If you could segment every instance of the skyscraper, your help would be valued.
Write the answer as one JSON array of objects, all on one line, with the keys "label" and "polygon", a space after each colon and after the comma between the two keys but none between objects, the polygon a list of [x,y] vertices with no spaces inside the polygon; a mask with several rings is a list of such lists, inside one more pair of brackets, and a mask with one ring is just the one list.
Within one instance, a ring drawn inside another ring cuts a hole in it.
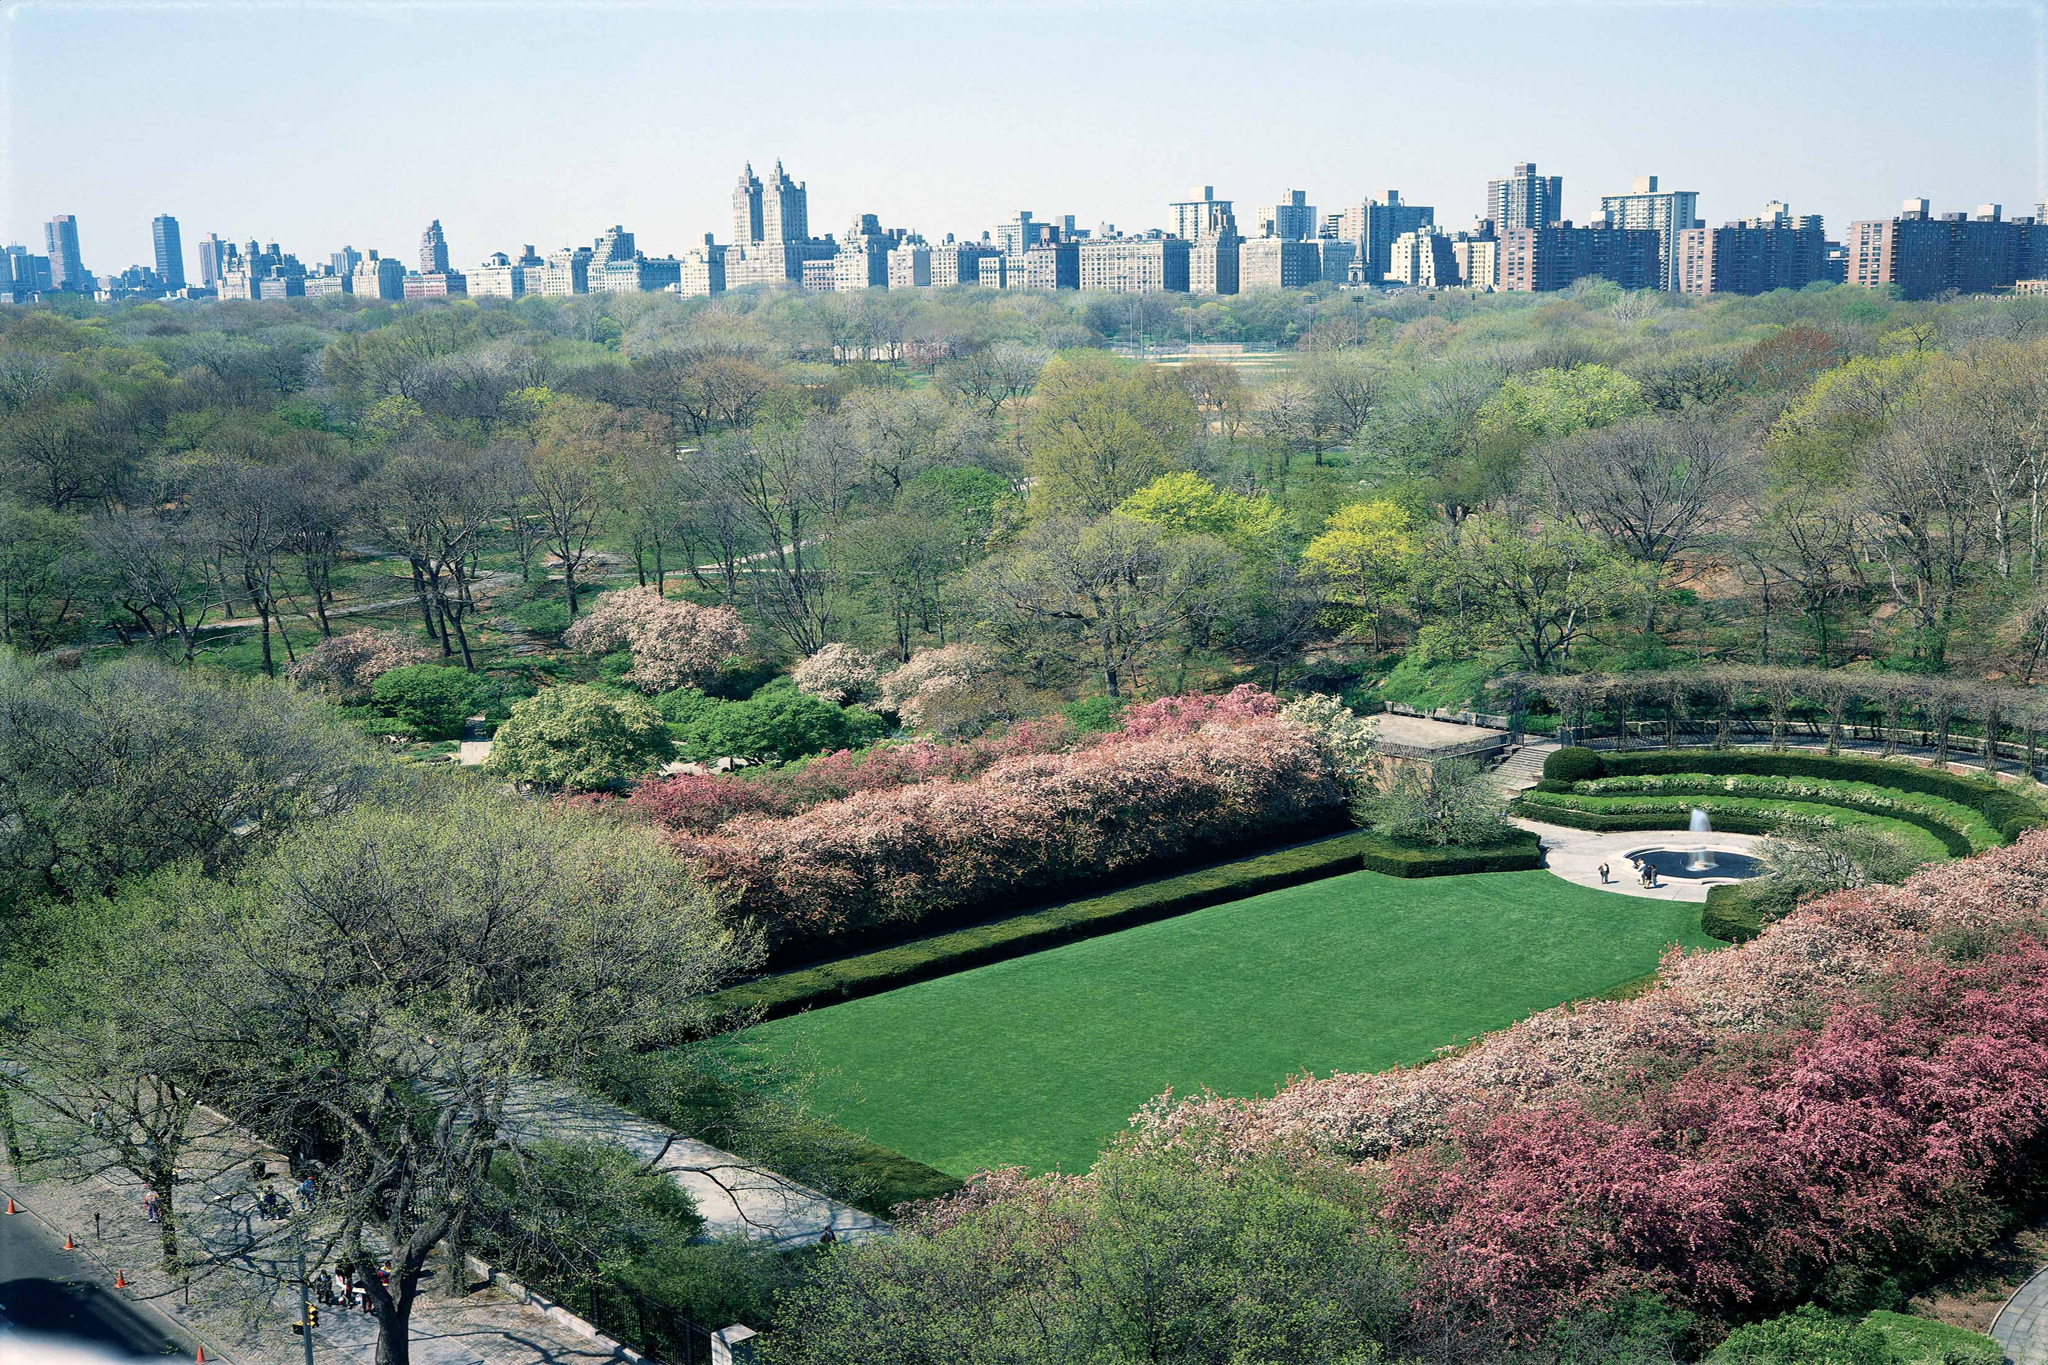
[{"label": "skyscraper", "polygon": [[1235,225],[1231,201],[1215,199],[1212,186],[1204,186],[1190,192],[1188,199],[1170,204],[1174,219],[1173,235],[1194,242],[1225,235],[1235,235]]},{"label": "skyscraper", "polygon": [[93,282],[82,263],[75,215],[58,214],[46,223],[46,244],[52,270],[52,288],[60,291],[92,293]]},{"label": "skyscraper", "polygon": [[1380,283],[1390,266],[1393,243],[1401,236],[1431,227],[1434,223],[1434,207],[1403,203],[1398,191],[1389,190],[1384,201],[1370,199],[1346,209],[1339,218],[1337,237],[1355,244],[1351,274],[1357,283]]},{"label": "skyscraper", "polygon": [[1258,209],[1257,232],[1262,237],[1274,237],[1286,240],[1306,240],[1317,237],[1318,223],[1315,207],[1306,203],[1306,191],[1289,190],[1282,202]]},{"label": "skyscraper", "polygon": [[1535,163],[1517,163],[1510,177],[1488,181],[1488,218],[1494,222],[1496,233],[1504,233],[1510,228],[1543,228],[1562,220],[1562,176],[1540,177]]},{"label": "skyscraper", "polygon": [[783,243],[809,240],[806,186],[789,178],[778,158],[773,173],[764,188],[762,202],[763,240]]},{"label": "skyscraper", "polygon": [[217,233],[211,233],[197,244],[202,287],[208,289],[216,288],[225,256],[232,246],[218,237]]},{"label": "skyscraper", "polygon": [[1657,175],[1635,176],[1630,193],[1602,196],[1602,214],[1608,226],[1625,229],[1657,231],[1660,235],[1660,260],[1658,289],[1675,290],[1679,288],[1677,244],[1679,232],[1703,225],[1696,223],[1697,193],[1692,191],[1664,191],[1659,189]]},{"label": "skyscraper", "polygon": [[186,279],[180,229],[175,217],[164,213],[153,219],[152,224],[156,274],[166,290],[175,291],[185,289]]},{"label": "skyscraper", "polygon": [[754,175],[749,161],[745,167],[734,190],[732,202],[733,210],[732,242],[742,245],[764,241],[763,206],[763,185],[759,178]]},{"label": "skyscraper", "polygon": [[422,234],[420,243],[419,262],[420,274],[440,274],[448,272],[449,256],[446,240],[440,223],[436,218]]}]

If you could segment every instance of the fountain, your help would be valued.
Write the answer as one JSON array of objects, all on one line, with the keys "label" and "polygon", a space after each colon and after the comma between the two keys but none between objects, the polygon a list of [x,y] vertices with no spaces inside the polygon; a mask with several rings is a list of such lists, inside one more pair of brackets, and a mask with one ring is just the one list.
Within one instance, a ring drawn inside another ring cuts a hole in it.
[{"label": "fountain", "polygon": [[[1714,869],[1717,865],[1714,854],[1702,842],[1693,852],[1686,865],[1689,871],[1697,872]],[[1693,834],[1703,836],[1712,832],[1707,812],[1702,808],[1695,807],[1691,812],[1690,829]]]}]

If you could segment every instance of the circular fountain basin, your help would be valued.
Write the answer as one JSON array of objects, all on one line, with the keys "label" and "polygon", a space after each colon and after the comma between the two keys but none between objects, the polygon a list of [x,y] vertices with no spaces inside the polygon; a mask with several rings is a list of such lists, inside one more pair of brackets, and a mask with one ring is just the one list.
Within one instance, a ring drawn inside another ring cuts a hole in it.
[{"label": "circular fountain basin", "polygon": [[1666,881],[1737,881],[1753,878],[1761,873],[1760,861],[1751,855],[1709,845],[1706,850],[1713,858],[1714,866],[1696,869],[1690,865],[1699,852],[1698,846],[1659,846],[1632,850],[1613,871],[1617,878],[1630,874],[1626,859],[1631,858],[1648,863],[1656,869],[1660,879]]}]

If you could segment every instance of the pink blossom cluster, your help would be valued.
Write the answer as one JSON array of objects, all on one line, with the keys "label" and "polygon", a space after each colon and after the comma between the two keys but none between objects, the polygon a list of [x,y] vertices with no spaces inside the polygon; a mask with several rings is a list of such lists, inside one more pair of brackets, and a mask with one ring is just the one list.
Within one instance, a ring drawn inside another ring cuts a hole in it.
[{"label": "pink blossom cluster", "polygon": [[1206,721],[1111,734],[1071,752],[1023,753],[999,759],[977,776],[863,791],[783,819],[744,815],[727,821],[712,835],[672,834],[675,847],[698,860],[708,880],[731,896],[739,912],[759,919],[772,940],[838,935],[877,924],[913,922],[940,909],[1030,897],[1063,883],[1115,874],[1232,840],[1271,836],[1342,803],[1345,791],[1330,757],[1308,731],[1241,702]]},{"label": "pink blossom cluster", "polygon": [[343,701],[366,699],[375,680],[386,671],[428,661],[433,652],[398,631],[364,629],[324,639],[290,666],[289,675],[300,684],[323,688]]},{"label": "pink blossom cluster", "polygon": [[1060,717],[1022,722],[1001,734],[948,743],[920,739],[907,743],[881,745],[856,753],[842,749],[785,767],[731,774],[683,774],[639,786],[627,800],[628,807],[671,833],[709,834],[739,815],[788,816],[850,795],[933,781],[963,781],[978,775],[1000,760],[1019,755],[1061,752],[1080,742],[1071,725]]},{"label": "pink blossom cluster", "polygon": [[700,684],[717,674],[726,662],[746,646],[747,632],[737,613],[728,607],[707,607],[664,597],[656,586],[609,591],[598,598],[588,613],[571,625],[562,637],[565,647],[587,654],[603,654],[622,649],[630,650],[635,662],[625,678],[643,692],[652,694]]},{"label": "pink blossom cluster", "polygon": [[1708,1314],[1809,1295],[1823,1280],[1842,1288],[1980,1247],[2000,1223],[2014,1168],[2048,1135],[2048,951],[2038,934],[2048,903],[2048,833],[2012,847],[1930,870],[1897,887],[1862,888],[1808,903],[1744,947],[1666,958],[1661,987],[1635,1000],[1549,1010],[1430,1066],[1371,1075],[1297,1079],[1269,1101],[1162,1099],[1132,1121],[1155,1140],[1216,1127],[1237,1151],[1303,1144],[1369,1168],[1425,1271],[1424,1299],[1533,1331],[1562,1312],[1642,1287],[1668,1293]]},{"label": "pink blossom cluster", "polygon": [[970,645],[954,645],[917,651],[905,664],[880,679],[880,709],[896,713],[907,728],[943,735],[974,734],[1008,713],[1009,682],[984,652]]}]

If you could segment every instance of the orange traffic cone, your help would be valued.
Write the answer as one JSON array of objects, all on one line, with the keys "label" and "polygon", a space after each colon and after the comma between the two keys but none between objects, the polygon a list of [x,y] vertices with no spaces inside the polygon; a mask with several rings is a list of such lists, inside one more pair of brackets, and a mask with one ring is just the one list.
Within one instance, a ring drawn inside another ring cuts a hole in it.
[{"label": "orange traffic cone", "polygon": [[195,1358],[195,1365],[205,1365],[206,1359],[202,1345],[197,1348]]},{"label": "orange traffic cone", "polygon": [[19,1212],[15,1203],[10,1196],[7,1202],[6,1214],[10,1215],[15,1215]]},{"label": "orange traffic cone", "polygon": [[69,1251],[74,1251],[77,1249],[73,1238],[67,1233],[66,1241],[62,1250]]},{"label": "orange traffic cone", "polygon": [[121,1271],[117,1269],[116,1281],[113,1286],[118,1289],[123,1289],[129,1287]]}]

